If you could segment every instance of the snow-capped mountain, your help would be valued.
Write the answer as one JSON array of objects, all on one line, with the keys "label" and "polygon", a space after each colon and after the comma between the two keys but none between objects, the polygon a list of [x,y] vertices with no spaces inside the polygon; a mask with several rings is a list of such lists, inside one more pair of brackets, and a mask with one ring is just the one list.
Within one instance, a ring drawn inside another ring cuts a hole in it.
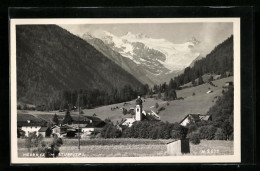
[{"label": "snow-capped mountain", "polygon": [[111,47],[122,55],[131,59],[136,63],[139,64],[152,61],[155,64],[159,66],[163,65],[167,69],[170,71],[177,71],[181,70],[190,65],[193,60],[199,56],[199,53],[193,52],[193,47],[197,45],[200,42],[194,37],[190,40],[182,44],[175,44],[171,42],[164,39],[154,39],[142,33],[138,34],[134,34],[129,32],[121,37],[118,37],[104,30],[103,35],[98,37]]},{"label": "snow-capped mountain", "polygon": [[141,66],[147,73],[150,79],[157,80],[155,83],[158,83],[158,79],[155,77],[163,77],[171,73],[175,73],[180,71],[191,64],[199,55],[199,53],[193,50],[196,45],[200,43],[197,39],[193,37],[188,41],[184,43],[180,44],[175,44],[165,39],[155,39],[148,36],[142,33],[136,34],[129,32],[121,37],[113,35],[112,33],[105,31],[101,31],[95,34],[86,33],[81,36],[86,41],[96,38],[101,40],[109,47],[113,50],[117,52],[124,57],[128,58],[132,61],[137,65]]}]

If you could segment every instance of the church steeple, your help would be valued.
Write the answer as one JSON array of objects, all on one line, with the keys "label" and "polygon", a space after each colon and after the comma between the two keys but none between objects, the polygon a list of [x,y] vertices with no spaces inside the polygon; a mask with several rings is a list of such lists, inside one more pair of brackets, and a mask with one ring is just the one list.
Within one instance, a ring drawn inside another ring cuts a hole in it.
[{"label": "church steeple", "polygon": [[139,95],[136,101],[136,109],[135,114],[136,112],[135,116],[135,120],[137,121],[141,121],[142,119],[142,101]]}]

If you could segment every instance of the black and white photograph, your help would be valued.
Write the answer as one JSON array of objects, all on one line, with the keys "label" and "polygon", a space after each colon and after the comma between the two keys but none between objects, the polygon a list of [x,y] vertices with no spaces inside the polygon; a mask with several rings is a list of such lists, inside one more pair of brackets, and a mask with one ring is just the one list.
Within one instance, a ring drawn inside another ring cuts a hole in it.
[{"label": "black and white photograph", "polygon": [[127,18],[123,19],[107,18],[105,19],[10,19],[10,25],[11,55],[10,59],[11,105],[11,163],[196,163],[241,162],[240,103],[240,18]]}]

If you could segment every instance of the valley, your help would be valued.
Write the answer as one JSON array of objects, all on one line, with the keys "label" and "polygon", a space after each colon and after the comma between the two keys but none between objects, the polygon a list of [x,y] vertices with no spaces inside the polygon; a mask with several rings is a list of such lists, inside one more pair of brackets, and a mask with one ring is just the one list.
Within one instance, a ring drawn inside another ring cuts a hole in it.
[{"label": "valley", "polygon": [[[162,121],[166,122],[167,121],[171,123],[179,122],[188,114],[195,114],[199,113],[202,114],[206,114],[211,106],[214,104],[218,96],[222,96],[222,91],[226,81],[233,81],[233,77],[229,77],[213,81],[212,81],[217,87],[212,86],[207,83],[197,86],[180,90],[176,90],[177,97],[183,97],[185,100],[179,100],[169,101],[167,106],[167,102],[160,99],[156,100],[155,98],[148,98],[144,99],[143,106],[144,110],[152,110],[156,111],[162,107],[166,108],[160,112],[159,115]],[[93,109],[83,109],[84,114],[80,114],[83,116],[93,116],[94,114],[99,118],[103,120],[108,119],[115,123],[121,121],[122,119],[132,117],[130,114],[124,115],[122,110],[119,109],[124,108],[128,110],[131,108],[135,108],[135,100],[131,101],[127,101],[127,105],[124,105],[125,102],[105,106],[97,107]],[[47,121],[51,121],[55,113],[61,118],[63,118],[65,114],[64,112],[54,111],[46,112],[48,111],[32,111],[18,110],[18,115],[32,115],[40,117]],[[77,119],[78,113],[71,111],[72,116]],[[159,105],[158,109],[155,108],[155,102]],[[210,90],[214,91],[209,94],[205,93]],[[110,109],[118,107],[118,109],[112,110]],[[192,94],[195,93],[195,95]]]}]

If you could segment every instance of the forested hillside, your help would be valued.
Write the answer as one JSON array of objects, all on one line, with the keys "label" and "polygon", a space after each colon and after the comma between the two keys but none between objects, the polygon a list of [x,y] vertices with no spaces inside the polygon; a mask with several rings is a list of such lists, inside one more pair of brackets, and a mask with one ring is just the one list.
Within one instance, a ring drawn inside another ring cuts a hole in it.
[{"label": "forested hillside", "polygon": [[112,90],[119,92],[122,88],[134,90],[139,90],[142,85],[135,77],[128,73],[106,57],[86,42],[78,37],[71,34],[67,31],[55,25],[20,25],[16,27],[17,65],[17,89],[18,101],[20,101],[36,105],[45,105],[51,103],[60,103],[59,100],[63,100],[59,96],[68,96],[68,93],[62,91],[70,92],[70,97],[64,98],[67,101],[63,103],[68,102],[68,98],[72,99],[72,92],[81,89],[88,91],[91,91],[92,96],[111,93]]},{"label": "forested hillside", "polygon": [[[226,77],[226,74],[228,71],[229,75],[233,75],[233,35],[230,37],[222,43],[215,47],[206,57],[199,60],[195,62],[193,67],[189,67],[185,68],[184,73],[178,76],[171,80],[169,84],[172,84],[173,88],[179,89],[179,85],[180,86],[185,84],[191,82],[195,85],[198,84],[202,84],[201,80],[201,76],[202,76],[207,73],[217,74],[223,76],[221,77]],[[198,82],[196,83],[195,84],[195,79],[196,79],[199,78]]]},{"label": "forested hillside", "polygon": [[192,68],[188,67],[185,69],[184,73],[174,79],[178,82],[178,84],[182,85],[194,80],[207,73],[211,73],[220,74],[225,77],[226,72],[234,73],[233,72],[233,35],[226,40],[222,43],[217,46],[213,51],[204,58],[195,62],[194,66]]}]

